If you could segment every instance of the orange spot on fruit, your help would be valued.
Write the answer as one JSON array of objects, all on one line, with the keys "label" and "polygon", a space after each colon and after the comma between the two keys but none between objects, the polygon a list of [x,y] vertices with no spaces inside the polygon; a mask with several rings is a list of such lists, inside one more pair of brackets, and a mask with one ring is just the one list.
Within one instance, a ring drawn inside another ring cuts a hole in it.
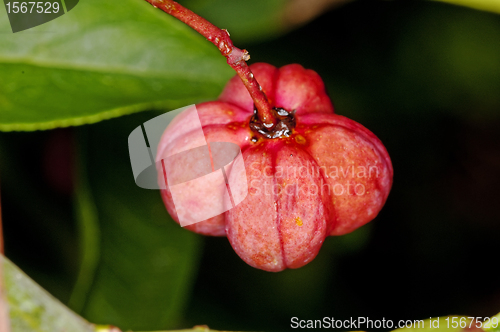
[{"label": "orange spot on fruit", "polygon": [[300,144],[304,144],[306,143],[306,139],[302,136],[301,135],[297,135],[296,137],[295,135],[295,141]]},{"label": "orange spot on fruit", "polygon": [[300,217],[296,217],[295,220],[296,225],[300,227],[301,226],[303,226],[303,223]]}]

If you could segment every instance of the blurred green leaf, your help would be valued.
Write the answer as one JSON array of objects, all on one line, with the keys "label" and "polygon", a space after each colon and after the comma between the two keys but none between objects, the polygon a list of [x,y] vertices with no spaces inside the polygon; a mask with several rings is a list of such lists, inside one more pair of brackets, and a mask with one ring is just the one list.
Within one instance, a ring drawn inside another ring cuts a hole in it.
[{"label": "blurred green leaf", "polygon": [[483,327],[483,330],[490,332],[500,332],[500,313],[490,318],[492,319],[490,319]]},{"label": "blurred green leaf", "polygon": [[62,17],[37,27],[13,34],[4,7],[0,5],[0,130],[34,130],[85,124],[147,109],[169,109],[216,97],[233,72],[215,47],[187,26],[143,1],[137,0],[107,1],[85,0]]},{"label": "blurred green leaf", "polygon": [[[89,320],[97,323],[110,324],[126,329],[143,330],[162,330],[178,326],[180,317],[190,293],[198,262],[201,236],[192,233],[183,229],[170,218],[162,202],[159,191],[141,189],[135,185],[128,154],[127,138],[131,131],[154,115],[149,112],[104,122],[92,126],[82,128],[83,142],[86,148],[88,180],[96,208],[100,235],[100,255],[95,278],[91,281],[90,290],[84,300],[82,314]],[[88,213],[89,218],[81,218],[84,229],[90,222],[90,228],[95,221],[93,213]],[[86,204],[81,204],[80,208],[85,208]],[[80,185],[79,190],[86,189]],[[83,214],[87,211],[79,211]]]},{"label": "blurred green leaf", "polygon": [[76,218],[78,227],[81,261],[78,276],[68,303],[69,307],[78,312],[82,311],[85,304],[86,298],[94,279],[100,256],[100,244],[101,238],[100,234],[98,213],[89,183],[85,161],[87,161],[85,141],[81,139],[78,142],[79,146],[76,149],[76,158],[74,176],[75,188],[75,202]]},{"label": "blurred green leaf", "polygon": [[428,110],[439,109],[450,110],[456,114],[471,117],[498,116],[500,77],[497,72],[500,65],[500,45],[497,41],[500,37],[499,17],[490,13],[469,10],[465,8],[433,5],[416,12],[406,23],[397,50],[397,54],[394,60],[397,76],[392,79],[390,89],[395,92],[395,107],[411,109],[420,113]]},{"label": "blurred green leaf", "polygon": [[94,331],[93,326],[71,311],[24,274],[20,269],[2,255],[0,253],[0,263],[3,267],[3,271],[5,287],[10,313],[11,331],[14,332],[89,332]]},{"label": "blurred green leaf", "polygon": [[453,4],[471,7],[472,8],[487,11],[498,13],[500,13],[500,1],[496,0],[433,0],[436,1],[440,1]]},{"label": "blurred green leaf", "polygon": [[[219,27],[228,29],[235,44],[243,43],[265,39],[271,39],[286,31],[286,24],[284,16],[287,6],[292,1],[284,0],[254,0],[250,1],[246,0],[187,0],[180,2],[185,6],[199,15],[203,17]],[[245,48],[244,43],[238,47]]]}]

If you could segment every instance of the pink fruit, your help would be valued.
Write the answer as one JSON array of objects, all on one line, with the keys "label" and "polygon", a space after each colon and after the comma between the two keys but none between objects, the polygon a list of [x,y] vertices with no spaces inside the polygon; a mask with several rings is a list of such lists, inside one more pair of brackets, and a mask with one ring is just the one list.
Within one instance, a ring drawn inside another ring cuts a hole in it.
[{"label": "pink fruit", "polygon": [[[215,155],[222,155],[227,152],[209,143],[230,142],[241,148],[243,160],[240,168],[233,166],[226,171],[228,190],[245,199],[226,212],[206,220],[185,227],[191,230],[206,235],[227,236],[236,253],[251,266],[269,271],[280,271],[286,268],[298,268],[310,262],[317,254],[326,236],[346,234],[372,220],[379,212],[388,196],[392,183],[393,170],[387,151],[375,135],[356,122],[335,114],[321,78],[314,72],[296,64],[276,68],[263,62],[247,67],[248,52],[234,47],[227,31],[217,27],[172,0],[147,0],[152,5],[177,18],[197,31],[218,47],[238,76],[231,79],[217,101],[204,103],[196,106],[202,129],[202,133],[191,123],[199,121],[187,112],[181,113],[165,130],[158,147],[157,161],[161,161],[163,172],[159,172],[163,201],[173,218],[186,224],[201,220],[199,211],[217,199],[224,197],[223,208],[211,211],[225,211],[230,196],[223,181],[214,179],[202,183],[190,181],[205,175],[209,167],[215,173]],[[181,153],[204,145],[202,153]],[[173,193],[182,204],[174,206]],[[245,184],[233,188],[232,183]],[[161,174],[168,174],[166,180]],[[162,186],[165,180],[169,186]]]},{"label": "pink fruit", "polygon": [[[254,101],[240,79],[236,76],[229,81],[218,100],[196,105],[205,137],[207,142],[235,142],[242,150],[248,186],[248,196],[234,208],[222,214],[186,227],[195,232],[207,235],[222,236],[226,235],[237,254],[251,266],[268,271],[280,271],[286,268],[298,268],[310,262],[317,254],[326,236],[346,234],[367,223],[377,215],[387,199],[392,183],[393,170],[389,156],[384,146],[376,136],[357,122],[336,114],[319,75],[296,64],[288,65],[278,69],[269,64],[259,63],[249,66],[273,108],[274,116],[279,120],[272,130],[268,130],[254,111]],[[167,148],[172,149],[185,144],[194,133],[184,131],[182,113],[174,125],[170,126],[159,144],[157,160],[163,159]],[[160,192],[168,211],[174,219],[179,221],[168,187]],[[195,172],[195,166],[187,164],[183,169],[186,173]],[[197,202],[193,199],[191,211],[196,211]],[[235,175],[228,173],[229,180]]]}]

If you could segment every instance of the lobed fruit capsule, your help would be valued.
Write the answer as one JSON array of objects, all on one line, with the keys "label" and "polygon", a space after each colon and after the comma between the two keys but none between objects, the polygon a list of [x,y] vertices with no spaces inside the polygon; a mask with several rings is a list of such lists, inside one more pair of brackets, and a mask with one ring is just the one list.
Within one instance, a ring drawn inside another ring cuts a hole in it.
[{"label": "lobed fruit capsule", "polygon": [[[310,262],[317,254],[327,235],[344,235],[372,220],[379,212],[387,199],[392,183],[393,171],[391,161],[385,147],[375,135],[357,122],[336,114],[319,75],[296,64],[289,65],[279,68],[263,63],[257,63],[250,66],[251,71],[261,86],[279,123],[270,130],[260,121],[254,109],[254,101],[238,76],[229,81],[218,100],[197,105],[198,112],[206,142],[231,142],[237,144],[242,152],[248,186],[248,196],[239,204],[223,214],[185,227],[190,230],[201,234],[217,236],[227,236],[236,253],[251,266],[268,271],[280,271],[286,268],[298,268]],[[157,161],[161,160],[178,147],[186,144],[195,133],[186,130],[185,121],[181,114],[164,133],[158,148]],[[168,187],[160,192],[168,211],[178,223],[179,218]],[[183,213],[196,213],[198,200],[192,199]],[[185,162],[181,172],[186,174],[196,172],[196,165]],[[242,176],[241,172],[227,172],[229,180]],[[180,179],[184,174],[176,174]]]}]

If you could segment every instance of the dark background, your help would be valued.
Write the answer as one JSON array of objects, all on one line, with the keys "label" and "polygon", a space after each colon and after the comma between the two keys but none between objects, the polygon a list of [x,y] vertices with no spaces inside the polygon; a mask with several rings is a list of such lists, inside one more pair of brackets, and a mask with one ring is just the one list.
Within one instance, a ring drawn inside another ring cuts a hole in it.
[{"label": "dark background", "polygon": [[[498,211],[500,194],[500,15],[438,3],[414,1],[357,1],[325,13],[308,24],[278,38],[240,45],[250,51],[252,62],[268,62],[277,66],[295,62],[315,70],[322,76],[338,113],[358,121],[375,133],[386,146],[394,165],[394,185],[384,208],[373,222],[346,236],[328,238],[316,259],[302,269],[271,273],[250,268],[236,255],[225,238],[201,238],[201,254],[181,319],[174,327],[186,328],[203,323],[215,329],[236,330],[290,330],[290,317],[306,319],[365,317],[372,319],[421,319],[452,314],[486,317],[500,312],[500,284],[497,271],[499,258],[500,219]],[[126,128],[115,133],[116,142],[125,142],[128,134],[138,123],[153,116],[146,112],[75,129],[28,133],[4,133],[0,136],[3,152],[10,160],[1,164],[4,231],[7,256],[65,303],[68,299],[78,266],[78,236],[72,205],[70,168],[75,142],[83,130],[89,135],[122,124]],[[129,161],[125,146],[113,148],[117,160]],[[56,164],[62,168],[51,175],[49,171]],[[124,180],[133,188],[132,176]],[[48,159],[60,162],[45,166]]]}]

